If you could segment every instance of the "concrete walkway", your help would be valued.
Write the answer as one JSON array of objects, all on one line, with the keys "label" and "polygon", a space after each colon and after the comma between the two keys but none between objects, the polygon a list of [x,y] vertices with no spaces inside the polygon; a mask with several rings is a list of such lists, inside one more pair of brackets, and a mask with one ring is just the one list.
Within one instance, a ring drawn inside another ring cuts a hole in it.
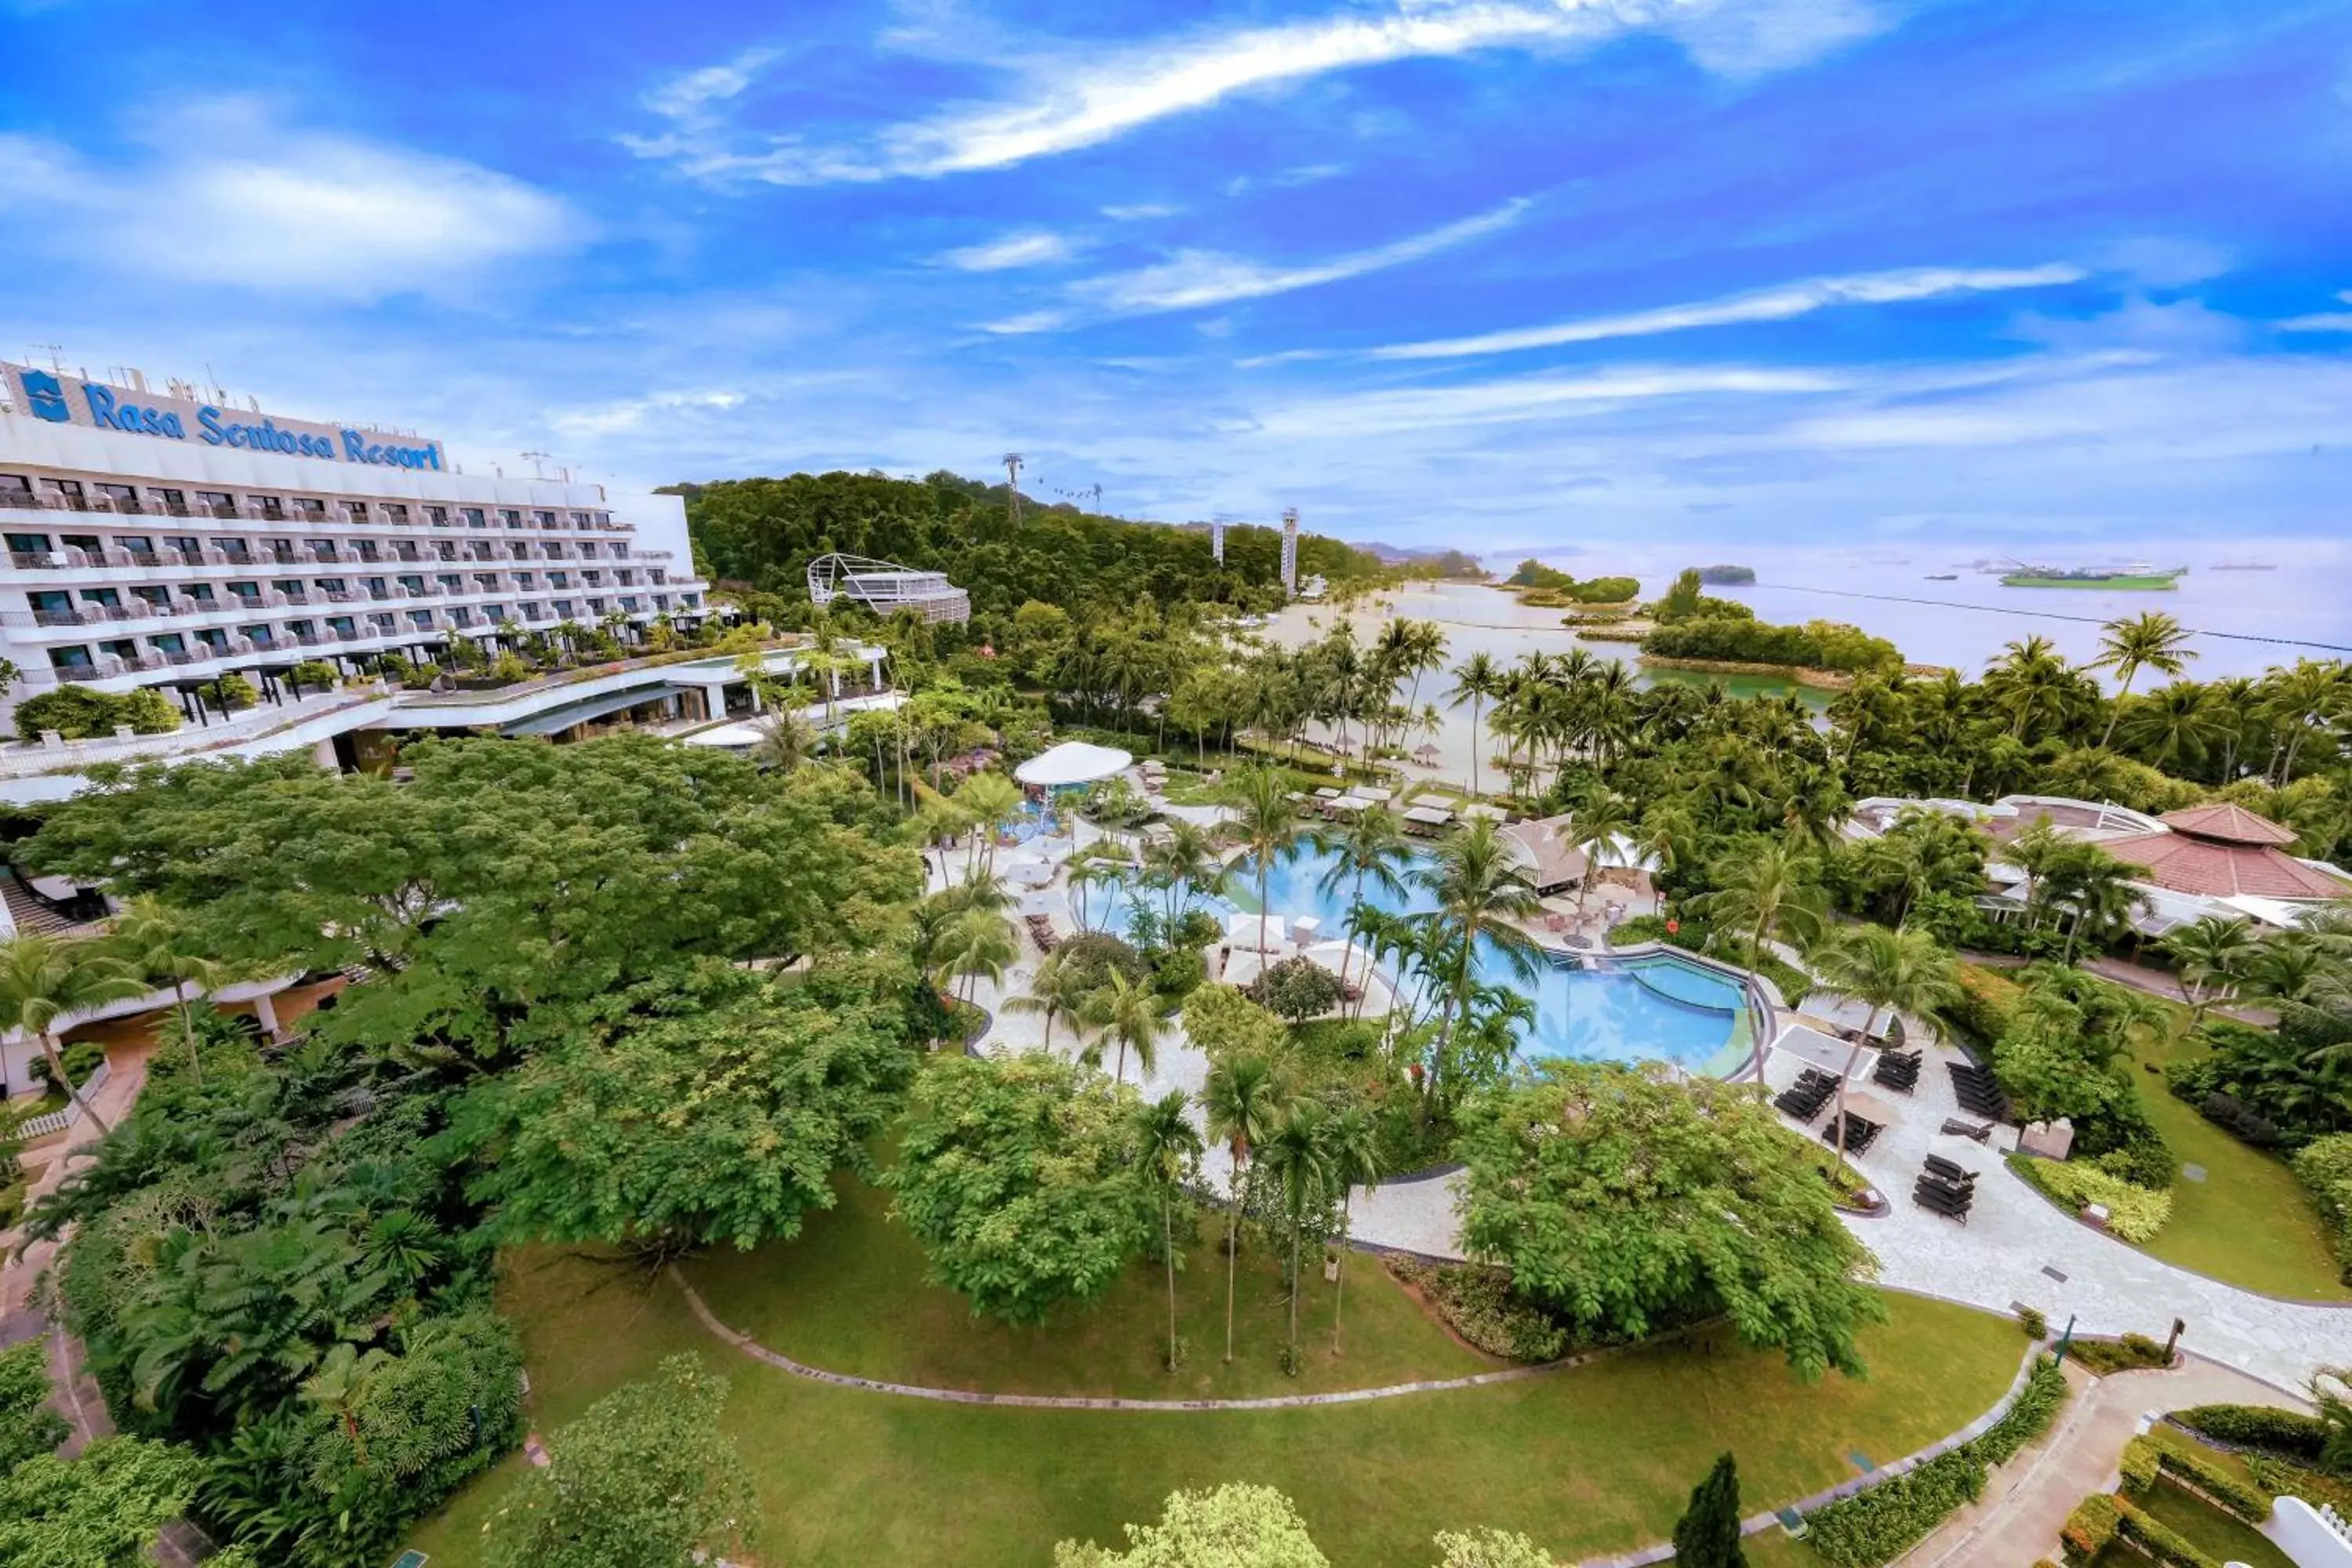
[{"label": "concrete walkway", "polygon": [[1901,1568],[1966,1568],[1974,1564],[2023,1565],[2059,1555],[2059,1532],[2067,1516],[2086,1495],[2112,1489],[2118,1480],[2117,1460],[2144,1415],[2204,1404],[2232,1403],[2295,1407],[2270,1387],[2221,1366],[2193,1360],[2170,1372],[2131,1372],[2094,1379],[2076,1365],[2066,1369],[2074,1394],[2061,1421],[2040,1441],[1990,1475],[1985,1496],[1956,1515],[1898,1562]]}]

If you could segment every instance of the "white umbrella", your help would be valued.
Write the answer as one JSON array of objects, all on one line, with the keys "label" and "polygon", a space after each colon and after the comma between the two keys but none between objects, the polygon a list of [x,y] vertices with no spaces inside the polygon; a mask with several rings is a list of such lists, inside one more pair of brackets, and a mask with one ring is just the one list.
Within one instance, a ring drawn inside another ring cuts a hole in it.
[{"label": "white umbrella", "polygon": [[1987,1173],[2000,1163],[2001,1156],[1986,1146],[1957,1135],[1938,1135],[1929,1145],[1930,1152],[1973,1173]]},{"label": "white umbrella", "polygon": [[1896,1114],[1895,1109],[1883,1098],[1865,1090],[1849,1090],[1844,1097],[1844,1106],[1848,1114],[1864,1119],[1883,1126],[1892,1121]]}]

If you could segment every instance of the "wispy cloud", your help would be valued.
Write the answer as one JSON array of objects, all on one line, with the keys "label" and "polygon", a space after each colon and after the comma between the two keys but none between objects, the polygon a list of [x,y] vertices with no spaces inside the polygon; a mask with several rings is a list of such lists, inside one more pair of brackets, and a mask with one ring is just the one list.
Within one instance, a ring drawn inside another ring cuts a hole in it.
[{"label": "wispy cloud", "polygon": [[1518,197],[1487,212],[1384,245],[1310,263],[1286,265],[1264,263],[1219,252],[1188,249],[1151,267],[1095,278],[1072,286],[1072,293],[1110,315],[1133,315],[1214,306],[1332,283],[1427,258],[1512,226],[1532,205],[1529,200]]},{"label": "wispy cloud", "polygon": [[1067,237],[1046,230],[1030,230],[1009,234],[991,241],[947,251],[936,258],[940,264],[966,271],[993,271],[1058,263],[1072,258],[1080,247]]},{"label": "wispy cloud", "polygon": [[[2057,287],[2079,281],[2090,275],[2086,269],[2065,263],[2017,268],[1927,268],[1813,279],[1715,300],[1454,338],[1388,345],[1365,351],[1365,357],[1377,360],[1423,360],[1464,357],[1673,332],[1701,328],[1789,321],[1838,305],[1907,303],[1962,294]],[[1278,363],[1281,356],[1262,356],[1256,363]]]},{"label": "wispy cloud", "polygon": [[1160,121],[1209,109],[1237,95],[1281,88],[1328,74],[1418,58],[1455,57],[1500,48],[1561,50],[1641,30],[1675,36],[1707,68],[1738,76],[1799,63],[1875,28],[1875,15],[1858,0],[1391,0],[1381,10],[1345,12],[1277,26],[1198,32],[1113,48],[1049,48],[1036,59],[1017,90],[998,100],[953,105],[928,117],[882,128],[863,141],[827,142],[793,134],[741,139],[716,121],[711,106],[740,95],[752,55],[676,79],[646,95],[646,107],[668,123],[658,134],[621,136],[622,144],[645,156],[669,160],[693,178],[808,184],[932,176],[1003,167],[1101,144]]},{"label": "wispy cloud", "polygon": [[[2331,311],[2302,315],[2280,321],[2273,324],[2279,330],[2293,332],[2336,333],[2352,333],[2352,311]],[[2337,292],[2336,300],[2352,306],[2352,289]]]},{"label": "wispy cloud", "polygon": [[1118,222],[1141,221],[1178,216],[1183,209],[1176,205],[1164,203],[1138,203],[1105,205],[1100,210],[1104,217]]},{"label": "wispy cloud", "polygon": [[1070,318],[1063,311],[1047,308],[982,323],[979,330],[994,335],[1008,336],[1031,334],[1056,330],[1069,323]]},{"label": "wispy cloud", "polygon": [[100,166],[67,145],[30,137],[0,135],[0,204],[72,219],[20,236],[20,245],[39,246],[45,232],[84,266],[151,277],[358,300],[460,288],[499,263],[569,248],[590,237],[590,225],[563,201],[520,181],[469,163],[286,124],[265,105],[241,98],[183,104],[154,113],[146,124],[156,155],[126,166]]},{"label": "wispy cloud", "polygon": [[1738,366],[1695,367],[1625,366],[1582,374],[1520,376],[1437,387],[1396,389],[1296,403],[1259,416],[1251,427],[1267,434],[1287,436],[1359,436],[1428,429],[1434,426],[1489,424],[1587,414],[1632,403],[1703,395],[1784,395],[1838,392],[1853,384],[1849,377],[1827,371]]}]

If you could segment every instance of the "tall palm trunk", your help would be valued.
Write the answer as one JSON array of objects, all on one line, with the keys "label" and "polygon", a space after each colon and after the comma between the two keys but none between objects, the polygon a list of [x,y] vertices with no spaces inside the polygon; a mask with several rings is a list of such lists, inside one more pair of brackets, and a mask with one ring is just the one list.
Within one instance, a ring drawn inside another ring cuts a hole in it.
[{"label": "tall palm trunk", "polygon": [[1243,1205],[1244,1173],[1248,1156],[1246,1145],[1237,1139],[1233,1145],[1232,1206],[1229,1212],[1227,1244],[1228,1262],[1228,1296],[1224,1363],[1230,1364],[1234,1359],[1234,1285],[1237,1263],[1238,1237],[1238,1220]]},{"label": "tall palm trunk", "polygon": [[1169,1341],[1168,1365],[1171,1374],[1177,1368],[1177,1317],[1172,1247],[1171,1195],[1167,1186],[1163,1185],[1162,1196],[1163,1216],[1163,1255],[1165,1263],[1169,1309]]},{"label": "tall palm trunk", "polygon": [[39,1037],[39,1044],[53,1078],[66,1088],[71,1100],[79,1107],[82,1114],[97,1127],[101,1136],[110,1135],[111,1128],[96,1110],[93,1104],[84,1098],[80,1087],[72,1081],[60,1057],[55,1034],[44,1032]]},{"label": "tall palm trunk", "polygon": [[1846,1125],[1845,1111],[1847,1085],[1862,1051],[1874,1035],[1878,1009],[1874,1006],[1867,1017],[1861,1039],[1851,1049],[1837,1085],[1834,1130],[1836,1160],[1841,1173],[1846,1169]]},{"label": "tall palm trunk", "polygon": [[[1765,1062],[1769,1050],[1769,1041],[1759,1040],[1755,1043],[1756,1084],[1760,1092],[1768,1089],[1765,1073]],[[1759,963],[1767,923],[1759,921],[1751,943],[1751,969]]]},{"label": "tall palm trunk", "polygon": [[175,979],[174,996],[187,1047],[190,1062],[192,1085],[202,1088],[200,1058],[197,1037],[193,1021],[193,1012],[186,996],[184,980]]},{"label": "tall palm trunk", "polygon": [[1335,1357],[1340,1356],[1344,1298],[1344,1261],[1347,1255],[1347,1241],[1351,1221],[1352,1185],[1343,1199],[1341,1243],[1337,1255],[1337,1274],[1335,1279],[1335,1309],[1332,1352]]}]

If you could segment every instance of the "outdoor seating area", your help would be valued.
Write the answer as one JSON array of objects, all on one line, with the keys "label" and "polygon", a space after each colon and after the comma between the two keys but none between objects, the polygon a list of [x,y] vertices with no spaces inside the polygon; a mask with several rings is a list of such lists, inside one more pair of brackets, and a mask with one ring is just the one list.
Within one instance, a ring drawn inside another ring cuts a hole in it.
[{"label": "outdoor seating area", "polygon": [[1948,1064],[1956,1098],[1962,1110],[1995,1122],[2007,1122],[2014,1120],[2009,1099],[1990,1071],[1971,1062],[1956,1061]]},{"label": "outdoor seating area", "polygon": [[1966,1224],[1973,1203],[1975,1183],[1979,1173],[1997,1158],[1990,1150],[1963,1137],[1948,1134],[1938,1138],[1926,1156],[1913,1192],[1915,1204],[1944,1217]]},{"label": "outdoor seating area", "polygon": [[1923,1052],[1915,1050],[1907,1053],[1889,1051],[1881,1057],[1872,1080],[1875,1084],[1907,1095],[1916,1091],[1923,1060]]},{"label": "outdoor seating area", "polygon": [[[1846,1154],[1855,1157],[1866,1152],[1883,1130],[1883,1125],[1849,1110],[1843,1116],[1843,1134],[1842,1147]],[[1822,1141],[1833,1146],[1841,1146],[1839,1117],[1833,1116],[1822,1131]]]},{"label": "outdoor seating area", "polygon": [[1798,1122],[1809,1125],[1829,1103],[1836,1091],[1837,1079],[1812,1067],[1801,1071],[1794,1084],[1773,1100],[1774,1108]]}]

